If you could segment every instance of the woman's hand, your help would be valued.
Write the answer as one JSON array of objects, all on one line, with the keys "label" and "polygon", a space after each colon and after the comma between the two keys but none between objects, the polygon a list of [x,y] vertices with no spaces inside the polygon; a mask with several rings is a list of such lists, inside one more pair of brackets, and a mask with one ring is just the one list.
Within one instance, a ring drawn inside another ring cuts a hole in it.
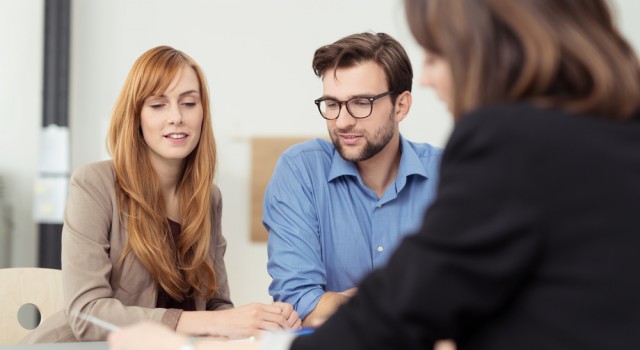
[{"label": "woman's hand", "polygon": [[232,339],[253,336],[259,336],[260,331],[270,331],[294,329],[300,328],[300,320],[297,313],[290,304],[278,302],[270,305],[258,303],[253,303],[237,308],[214,312],[220,321],[215,323],[213,331],[220,335],[225,336]]},{"label": "woman's hand", "polygon": [[291,304],[280,302],[275,302],[273,305],[281,307],[281,313],[287,322],[288,328],[284,329],[289,329],[296,330],[301,328],[301,320]]},{"label": "woman's hand", "polygon": [[252,303],[241,307],[218,311],[205,311],[183,312],[177,326],[177,331],[188,334],[215,336],[235,339],[259,336],[260,331],[268,331],[296,329],[300,328],[301,321],[297,313],[290,304],[278,302],[273,304]]}]

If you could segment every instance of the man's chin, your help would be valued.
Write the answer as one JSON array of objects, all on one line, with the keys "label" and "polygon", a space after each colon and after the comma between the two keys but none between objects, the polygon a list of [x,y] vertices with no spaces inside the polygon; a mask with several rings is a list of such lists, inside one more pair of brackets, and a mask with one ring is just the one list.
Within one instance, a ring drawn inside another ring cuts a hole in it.
[{"label": "man's chin", "polygon": [[343,159],[353,162],[361,161],[362,156],[360,151],[353,150],[354,152],[345,151],[343,148],[339,153]]},{"label": "man's chin", "polygon": [[344,145],[343,143],[339,143],[333,142],[336,149],[343,159],[344,159],[348,161],[357,161],[361,154],[361,150],[360,147],[351,145]]}]

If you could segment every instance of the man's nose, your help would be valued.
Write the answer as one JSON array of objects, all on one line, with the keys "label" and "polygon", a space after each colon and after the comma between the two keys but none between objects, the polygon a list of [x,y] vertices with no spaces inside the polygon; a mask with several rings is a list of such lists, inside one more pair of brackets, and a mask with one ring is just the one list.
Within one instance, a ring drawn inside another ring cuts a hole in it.
[{"label": "man's nose", "polygon": [[341,129],[346,129],[355,124],[357,119],[353,117],[348,111],[346,102],[341,102],[341,106],[338,117],[336,119],[336,126]]}]

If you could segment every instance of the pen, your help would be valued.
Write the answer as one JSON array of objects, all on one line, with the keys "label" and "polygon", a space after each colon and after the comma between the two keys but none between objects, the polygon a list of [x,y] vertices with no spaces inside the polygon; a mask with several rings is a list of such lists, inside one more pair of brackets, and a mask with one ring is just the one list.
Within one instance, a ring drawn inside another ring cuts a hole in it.
[{"label": "pen", "polygon": [[80,318],[85,320],[93,324],[108,330],[111,331],[115,331],[119,329],[120,328],[116,325],[103,320],[88,314],[81,312],[79,312],[75,314],[75,315]]},{"label": "pen", "polygon": [[313,333],[315,330],[315,328],[300,328],[294,332],[294,334],[299,335],[307,335]]}]

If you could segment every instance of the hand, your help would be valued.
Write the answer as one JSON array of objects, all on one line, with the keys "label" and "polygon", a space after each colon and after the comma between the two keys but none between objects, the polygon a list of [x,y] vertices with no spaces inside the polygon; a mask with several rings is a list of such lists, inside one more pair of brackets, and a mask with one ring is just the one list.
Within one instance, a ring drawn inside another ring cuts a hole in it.
[{"label": "hand", "polygon": [[350,298],[356,295],[358,290],[357,286],[352,288],[348,289],[342,292],[337,293],[344,296],[345,296]]},{"label": "hand", "polygon": [[456,350],[456,346],[454,341],[450,340],[439,340],[441,341],[437,341],[434,345],[434,350]]},{"label": "hand", "polygon": [[268,331],[298,329],[300,325],[299,317],[291,305],[283,303],[275,303],[270,305],[258,303],[252,303],[241,307],[218,311],[205,311],[183,312],[178,322],[177,329],[181,333],[222,337],[233,339],[253,337],[258,337],[261,331]]},{"label": "hand", "polygon": [[135,325],[119,329],[109,334],[108,339],[110,350],[166,350],[174,350],[179,349],[181,345],[187,343],[187,338],[174,332],[170,328],[158,323],[146,322],[142,322]]},{"label": "hand", "polygon": [[215,312],[222,318],[222,322],[217,322],[217,333],[232,339],[237,338],[242,338],[251,336],[258,337],[261,331],[272,331],[294,329],[300,328],[300,320],[297,313],[290,304],[279,302],[270,305],[258,303],[253,303],[236,308]]},{"label": "hand", "polygon": [[291,329],[296,330],[301,328],[301,320],[297,312],[296,312],[291,304],[280,302],[275,302],[273,305],[281,307],[281,313],[283,317],[287,320],[287,325],[290,327],[286,329]]},{"label": "hand", "polygon": [[341,292],[326,292],[322,295],[315,308],[307,316],[301,324],[305,327],[316,328],[323,324],[325,320],[335,313],[339,306],[346,302],[358,292],[357,286]]}]

